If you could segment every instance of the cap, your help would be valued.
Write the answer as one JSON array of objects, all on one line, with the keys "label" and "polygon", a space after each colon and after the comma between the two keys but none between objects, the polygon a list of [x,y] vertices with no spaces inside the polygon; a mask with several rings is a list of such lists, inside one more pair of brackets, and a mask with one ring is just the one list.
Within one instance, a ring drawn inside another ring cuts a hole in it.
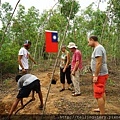
[{"label": "cap", "polygon": [[30,45],[31,45],[31,42],[29,40],[25,40],[24,44],[25,46]]}]

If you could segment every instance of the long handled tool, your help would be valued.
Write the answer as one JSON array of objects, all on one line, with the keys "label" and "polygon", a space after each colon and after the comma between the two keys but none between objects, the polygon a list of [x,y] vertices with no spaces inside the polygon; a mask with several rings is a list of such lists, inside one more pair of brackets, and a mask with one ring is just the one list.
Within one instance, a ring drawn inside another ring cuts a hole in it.
[{"label": "long handled tool", "polygon": [[27,103],[23,105],[23,107],[18,109],[15,113],[15,115],[22,109],[31,102],[34,100],[30,99]]}]

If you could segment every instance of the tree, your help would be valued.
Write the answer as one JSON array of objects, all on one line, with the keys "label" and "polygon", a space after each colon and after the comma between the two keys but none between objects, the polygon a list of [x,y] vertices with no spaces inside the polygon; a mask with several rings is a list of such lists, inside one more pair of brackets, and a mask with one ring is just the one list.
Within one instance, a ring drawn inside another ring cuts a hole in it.
[{"label": "tree", "polygon": [[[60,0],[61,10],[61,14],[63,14],[66,19],[69,17],[70,14],[70,19],[72,20],[75,16],[76,14],[79,10],[79,5],[78,1],[74,0]],[[71,10],[72,8],[72,12]],[[70,13],[71,11],[71,15]]]},{"label": "tree", "polygon": [[2,28],[4,29],[7,24],[9,21],[10,17],[12,13],[12,9],[13,9],[11,5],[7,2],[5,2],[5,3],[1,5],[0,14],[0,19],[2,23]]},{"label": "tree", "polygon": [[[67,44],[72,41],[76,43],[78,47],[82,52],[83,56],[83,59],[87,59],[90,58],[91,49],[87,46],[87,38],[89,34],[94,34],[98,36],[100,41],[105,47],[107,51],[108,57],[109,58],[115,61],[116,64],[119,59],[120,59],[119,48],[120,26],[119,19],[120,21],[120,14],[119,9],[120,5],[115,3],[113,0],[109,2],[108,11],[100,11],[99,9],[95,10],[93,8],[93,3],[90,5],[84,10],[80,10],[80,8],[78,2],[74,0],[60,0],[58,5],[56,9],[51,9],[47,11],[45,10],[41,15],[39,12],[34,6],[30,7],[26,12],[24,5],[19,5],[17,13],[14,16],[12,20],[8,30],[5,34],[4,42],[1,47],[0,52],[0,63],[2,68],[2,72],[9,72],[11,69],[11,67],[15,69],[11,72],[15,72],[16,69],[17,70],[18,65],[17,64],[17,56],[19,48],[23,45],[24,40],[29,39],[32,43],[32,45],[30,51],[38,63],[42,61],[44,62],[43,56],[46,54],[47,56],[45,56],[49,60],[53,59],[54,60],[56,56],[55,54],[47,54],[45,52],[45,38],[44,34],[46,29],[50,30],[54,30],[58,31],[59,39],[59,46],[63,37],[65,32],[66,32],[66,36],[64,40],[63,44]],[[0,17],[3,25],[0,32],[0,36],[2,39],[2,35],[6,24],[9,20],[12,8],[11,7],[9,3],[4,3],[0,12]],[[49,61],[48,64],[51,65],[51,61]],[[66,31],[66,27],[68,24],[67,30],[68,31]],[[68,18],[70,14],[70,19],[68,19]],[[79,14],[77,14],[78,12],[79,10]],[[14,57],[15,59],[12,58]]]},{"label": "tree", "polygon": [[112,34],[110,35],[112,36],[108,38],[112,41],[112,47],[111,45],[114,55],[113,53],[112,59],[116,65],[119,64],[120,58],[120,53],[119,55],[120,51],[119,47],[120,41],[120,33],[119,35],[120,31],[120,1],[118,0],[109,0],[108,5],[109,17],[109,21],[111,26],[110,27],[110,31]]}]

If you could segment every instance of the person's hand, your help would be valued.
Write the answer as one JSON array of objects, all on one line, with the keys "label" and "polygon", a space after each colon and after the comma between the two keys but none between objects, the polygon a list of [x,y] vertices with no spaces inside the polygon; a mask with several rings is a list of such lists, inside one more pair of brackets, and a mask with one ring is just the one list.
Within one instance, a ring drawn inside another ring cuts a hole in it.
[{"label": "person's hand", "polygon": [[23,68],[22,71],[24,73],[27,71]]},{"label": "person's hand", "polygon": [[43,110],[43,105],[42,103],[39,107],[40,110]]},{"label": "person's hand", "polygon": [[32,97],[32,101],[35,101],[35,97]]},{"label": "person's hand", "polygon": [[34,64],[38,64],[35,62],[34,60]]},{"label": "person's hand", "polygon": [[75,76],[75,71],[73,71],[72,70],[71,75]]},{"label": "person's hand", "polygon": [[25,106],[21,104],[21,108],[23,109],[24,107]]},{"label": "person's hand", "polygon": [[22,69],[23,74],[24,73],[26,73],[28,72],[24,69]]},{"label": "person's hand", "polygon": [[67,70],[64,68],[63,71],[64,72]]},{"label": "person's hand", "polygon": [[96,83],[98,81],[98,77],[96,76],[94,76],[93,79],[93,83]]}]

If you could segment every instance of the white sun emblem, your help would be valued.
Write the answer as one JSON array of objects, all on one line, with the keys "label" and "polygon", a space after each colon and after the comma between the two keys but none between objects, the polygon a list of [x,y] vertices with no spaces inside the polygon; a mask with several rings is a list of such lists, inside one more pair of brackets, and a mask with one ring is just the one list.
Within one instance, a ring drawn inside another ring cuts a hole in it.
[{"label": "white sun emblem", "polygon": [[54,35],[53,38],[55,40],[58,38]]}]

